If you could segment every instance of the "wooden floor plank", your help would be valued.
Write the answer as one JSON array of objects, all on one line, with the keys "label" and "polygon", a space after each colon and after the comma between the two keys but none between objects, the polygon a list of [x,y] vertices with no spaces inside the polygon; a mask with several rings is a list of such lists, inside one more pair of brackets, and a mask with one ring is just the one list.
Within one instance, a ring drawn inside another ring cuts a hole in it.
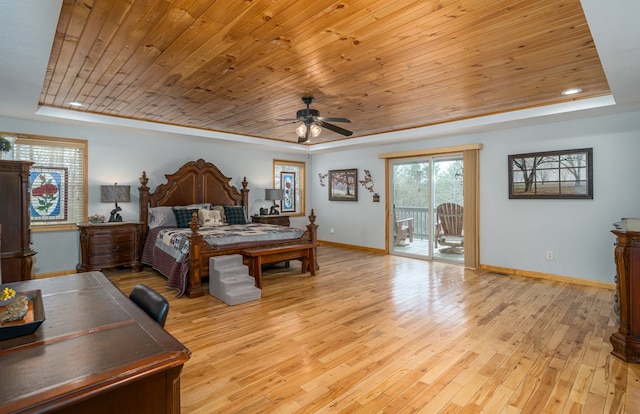
[{"label": "wooden floor plank", "polygon": [[175,292],[165,288],[165,278],[147,268],[138,274],[126,270],[108,271],[107,276],[127,295],[138,282],[152,287],[171,301],[166,329],[192,351],[192,359],[184,366],[181,381],[181,402],[183,413],[313,413],[320,412],[397,413],[401,412],[482,413],[562,412],[567,413],[631,413],[640,403],[640,369],[612,357],[609,337],[616,328],[612,290],[465,269],[458,266],[326,246],[318,248],[319,272],[314,278],[300,273],[298,268],[276,265],[264,270],[262,299],[231,307],[209,295],[196,299],[174,298]]}]

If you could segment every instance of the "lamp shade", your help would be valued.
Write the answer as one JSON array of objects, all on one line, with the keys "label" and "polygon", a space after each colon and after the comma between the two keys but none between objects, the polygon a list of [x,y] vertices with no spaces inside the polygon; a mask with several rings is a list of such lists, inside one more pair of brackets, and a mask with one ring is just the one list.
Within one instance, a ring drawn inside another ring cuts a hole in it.
[{"label": "lamp shade", "polygon": [[130,202],[130,185],[101,185],[101,202]]},{"label": "lamp shade", "polygon": [[284,195],[284,190],[282,189],[265,189],[265,200],[269,201],[274,200],[282,200]]}]

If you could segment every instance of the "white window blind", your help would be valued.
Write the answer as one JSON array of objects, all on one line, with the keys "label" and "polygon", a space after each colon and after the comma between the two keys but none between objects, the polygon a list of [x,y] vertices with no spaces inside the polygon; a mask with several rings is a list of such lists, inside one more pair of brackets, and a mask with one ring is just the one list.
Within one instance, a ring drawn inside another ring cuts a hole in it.
[{"label": "white window blind", "polygon": [[[58,230],[62,228],[67,228],[76,223],[85,221],[86,215],[86,201],[87,197],[86,176],[87,141],[36,136],[25,136],[19,135],[15,143],[14,159],[32,161],[30,182],[31,200],[30,212],[32,229],[36,231],[41,230]],[[58,187],[56,194],[47,194],[49,189]]]}]

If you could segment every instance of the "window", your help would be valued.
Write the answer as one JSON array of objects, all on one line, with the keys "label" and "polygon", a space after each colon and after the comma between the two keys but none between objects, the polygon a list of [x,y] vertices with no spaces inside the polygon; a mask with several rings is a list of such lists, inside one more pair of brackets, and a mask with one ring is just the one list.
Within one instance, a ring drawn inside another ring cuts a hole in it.
[{"label": "window", "polygon": [[301,162],[280,160],[274,160],[273,164],[274,180],[273,178],[274,188],[284,190],[284,196],[280,203],[280,213],[294,216],[305,216],[305,163]]},{"label": "window", "polygon": [[29,179],[31,195],[30,213],[31,221],[31,227],[33,231],[46,231],[76,229],[75,223],[86,221],[87,201],[87,141],[28,135],[14,135],[16,138],[14,152],[14,160],[29,160],[33,162]]}]

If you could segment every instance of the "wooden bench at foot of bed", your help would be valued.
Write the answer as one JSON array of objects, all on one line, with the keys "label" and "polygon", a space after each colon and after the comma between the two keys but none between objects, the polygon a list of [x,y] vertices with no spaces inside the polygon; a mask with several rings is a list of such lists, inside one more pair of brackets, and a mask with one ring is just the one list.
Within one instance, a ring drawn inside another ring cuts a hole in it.
[{"label": "wooden bench at foot of bed", "polygon": [[315,277],[316,263],[316,254],[317,243],[305,243],[303,244],[298,244],[270,247],[260,247],[245,249],[241,252],[245,262],[249,268],[249,274],[255,278],[255,286],[262,289],[262,265],[270,264],[288,260],[299,259],[302,261],[301,272],[303,274],[309,271]]}]

